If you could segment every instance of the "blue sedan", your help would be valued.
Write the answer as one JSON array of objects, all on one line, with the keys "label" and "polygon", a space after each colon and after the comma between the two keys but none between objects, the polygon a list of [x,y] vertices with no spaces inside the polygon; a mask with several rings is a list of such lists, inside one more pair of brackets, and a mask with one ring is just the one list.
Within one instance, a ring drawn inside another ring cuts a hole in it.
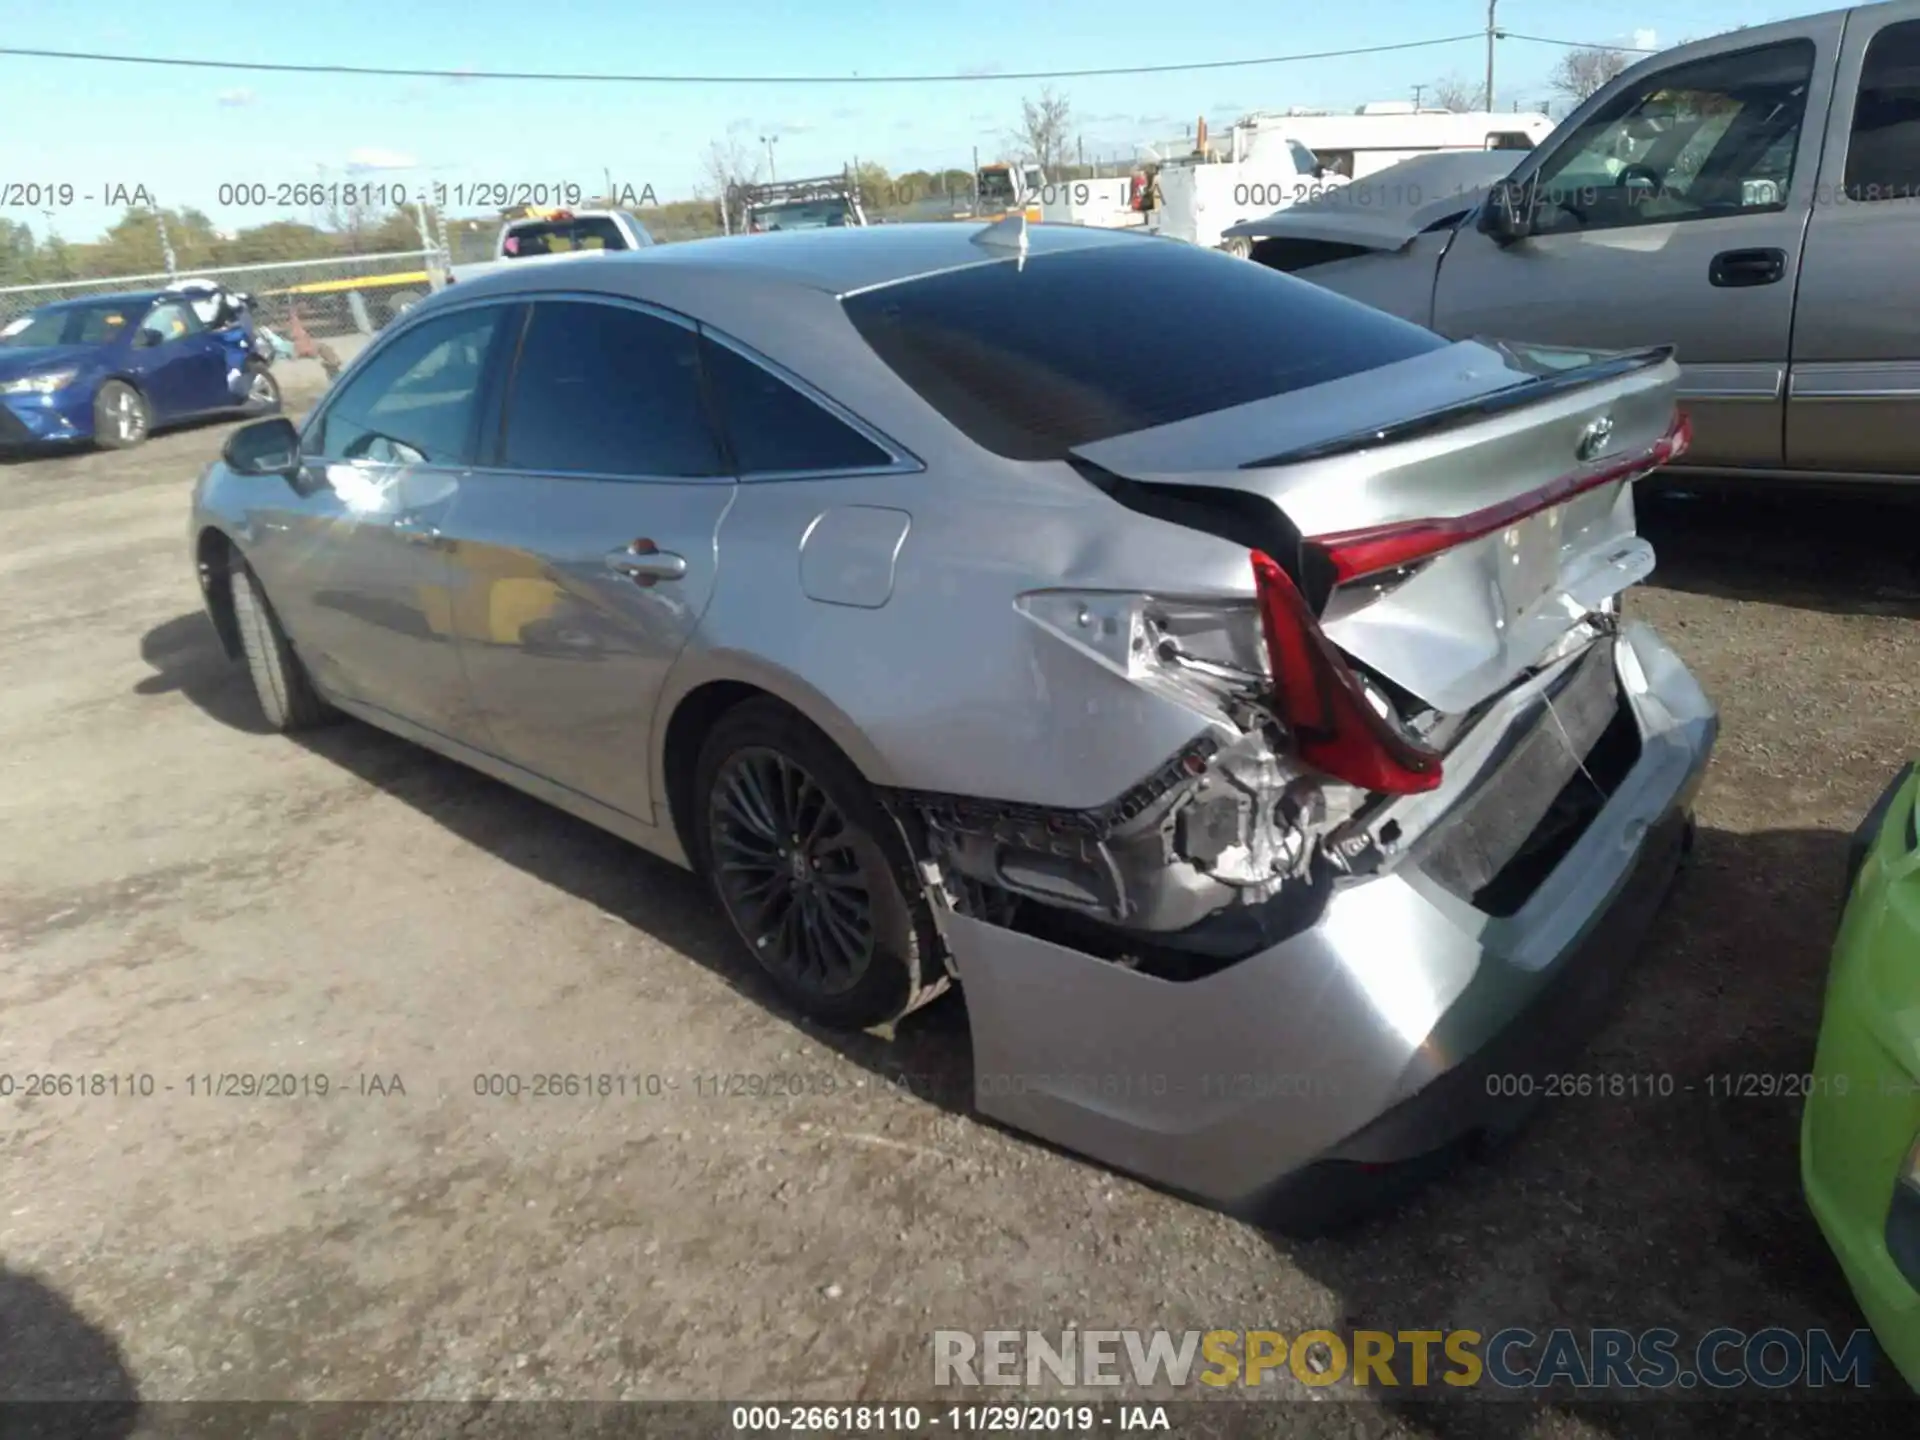
[{"label": "blue sedan", "polygon": [[280,408],[280,391],[268,367],[251,355],[252,328],[240,317],[219,328],[208,325],[182,293],[161,291],[84,298],[47,305],[0,327],[0,449],[21,449],[89,440],[105,448],[122,449],[139,443],[157,427],[220,414],[271,414]]}]

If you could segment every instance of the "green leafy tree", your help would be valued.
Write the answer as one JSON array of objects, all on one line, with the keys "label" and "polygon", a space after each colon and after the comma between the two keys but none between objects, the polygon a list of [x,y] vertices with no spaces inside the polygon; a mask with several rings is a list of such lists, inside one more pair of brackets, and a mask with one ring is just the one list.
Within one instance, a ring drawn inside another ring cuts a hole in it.
[{"label": "green leafy tree", "polygon": [[39,279],[37,271],[37,249],[32,232],[26,224],[0,218],[0,285],[33,284]]}]

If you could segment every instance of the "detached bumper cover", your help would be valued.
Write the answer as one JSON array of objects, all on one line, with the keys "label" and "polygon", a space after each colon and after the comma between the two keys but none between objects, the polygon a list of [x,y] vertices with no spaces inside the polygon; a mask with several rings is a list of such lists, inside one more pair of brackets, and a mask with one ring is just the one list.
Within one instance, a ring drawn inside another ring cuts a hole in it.
[{"label": "detached bumper cover", "polygon": [[[979,921],[955,916],[948,936],[968,1001],[980,1112],[1109,1165],[1238,1213],[1259,1214],[1276,1188],[1314,1161],[1390,1162],[1430,1154],[1509,1117],[1515,1101],[1489,1095],[1485,1075],[1535,1062],[1564,1066],[1570,1040],[1599,1022],[1594,1003],[1635,948],[1675,868],[1688,811],[1717,733],[1717,712],[1677,657],[1646,626],[1627,625],[1617,652],[1621,691],[1642,732],[1641,758],[1566,856],[1516,914],[1495,919],[1457,898],[1407,858],[1392,872],[1340,888],[1314,928],[1206,978],[1179,984]],[[1530,1020],[1549,1012],[1567,1023],[1537,1041]]]},{"label": "detached bumper cover", "polygon": [[1911,765],[1888,787],[1856,833],[1849,859],[1849,897],[1836,938],[1809,1094],[1802,1117],[1800,1161],[1807,1202],[1883,1347],[1909,1385],[1920,1386],[1920,1198],[1898,1179],[1908,1151],[1920,1134],[1920,839],[1913,826],[1920,781]]}]

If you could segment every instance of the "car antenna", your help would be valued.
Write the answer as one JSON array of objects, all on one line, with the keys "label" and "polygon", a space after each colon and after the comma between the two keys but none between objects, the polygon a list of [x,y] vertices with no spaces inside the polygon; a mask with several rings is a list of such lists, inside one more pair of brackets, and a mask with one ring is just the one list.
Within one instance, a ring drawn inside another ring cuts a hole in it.
[{"label": "car antenna", "polygon": [[1022,267],[1028,251],[1027,218],[1024,211],[1016,211],[983,228],[971,237],[971,242],[984,248],[1014,251],[1018,258],[1018,265]]}]

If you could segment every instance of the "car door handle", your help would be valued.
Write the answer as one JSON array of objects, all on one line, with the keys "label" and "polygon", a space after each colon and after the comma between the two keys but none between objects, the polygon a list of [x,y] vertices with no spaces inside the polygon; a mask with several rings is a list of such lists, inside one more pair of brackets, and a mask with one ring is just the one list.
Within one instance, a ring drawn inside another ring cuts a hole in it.
[{"label": "car door handle", "polygon": [[662,580],[678,580],[687,574],[687,561],[680,555],[660,550],[653,540],[642,538],[634,541],[628,546],[606,555],[606,565],[643,586],[650,586]]},{"label": "car door handle", "polygon": [[1786,252],[1778,248],[1756,248],[1722,252],[1714,257],[1710,265],[1709,278],[1713,286],[1726,288],[1755,286],[1776,283],[1784,277],[1786,266]]}]

